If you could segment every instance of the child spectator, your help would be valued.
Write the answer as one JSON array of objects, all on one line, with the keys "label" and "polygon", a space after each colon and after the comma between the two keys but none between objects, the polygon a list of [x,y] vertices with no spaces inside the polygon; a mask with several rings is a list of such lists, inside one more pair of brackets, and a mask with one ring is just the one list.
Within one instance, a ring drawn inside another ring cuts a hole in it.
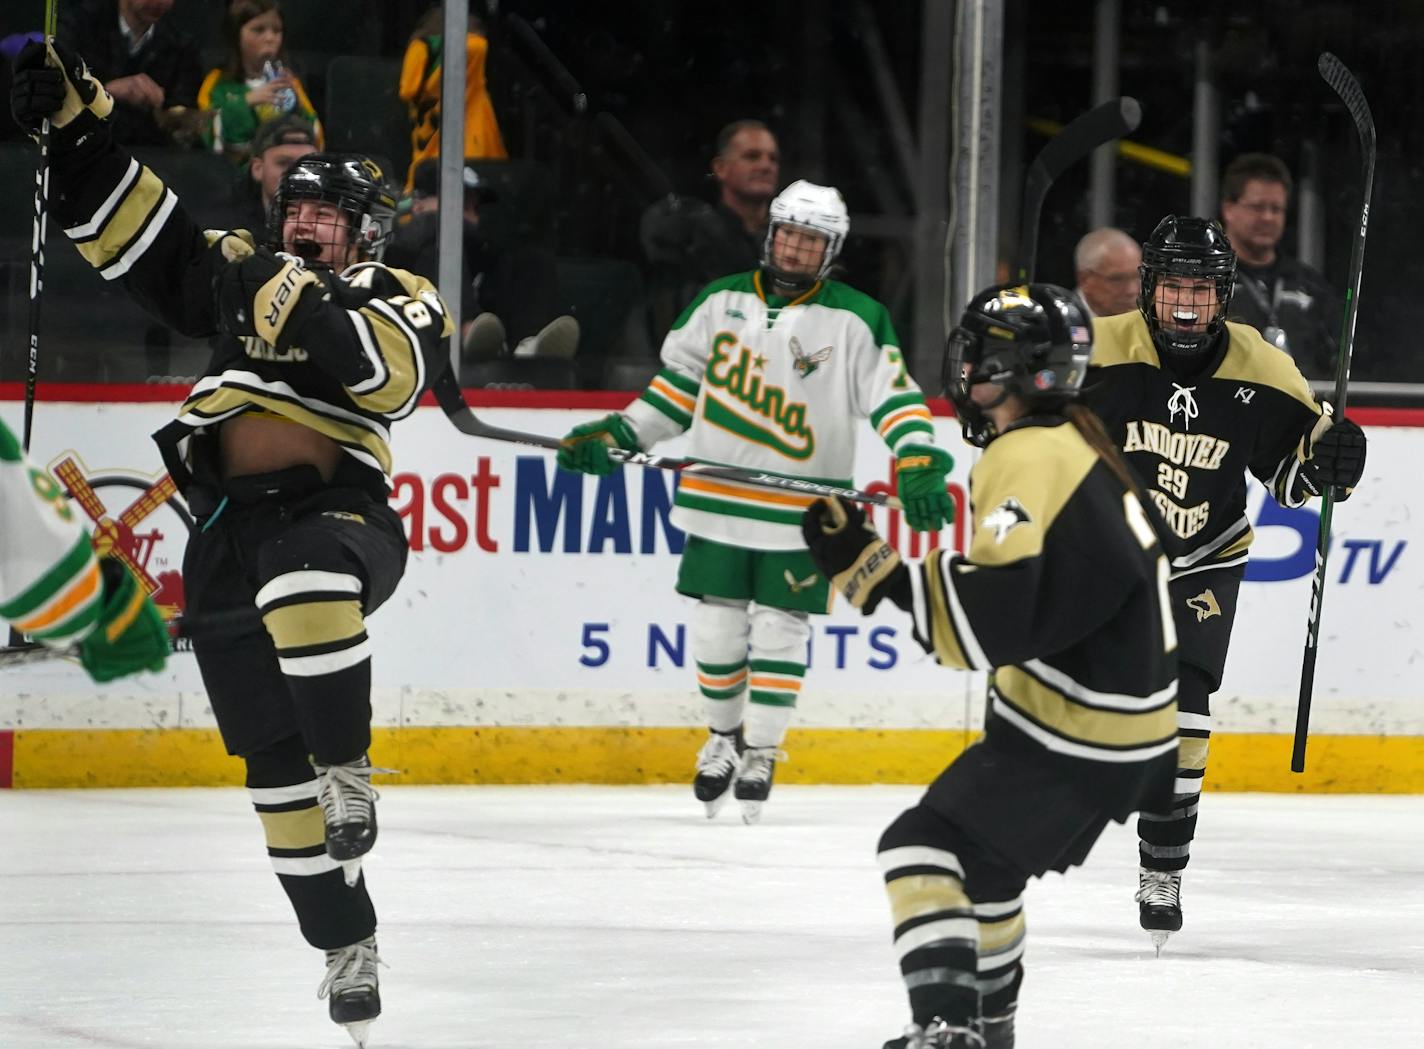
[{"label": "child spectator", "polygon": [[[440,146],[440,114],[442,83],[443,11],[437,4],[424,15],[414,30],[403,59],[398,94],[409,105],[412,123],[412,159],[406,183],[407,192],[413,187],[416,167],[425,158],[438,157]],[[485,79],[485,64],[489,45],[478,16],[470,15],[466,44],[464,159],[506,159],[507,155]]]},{"label": "child spectator", "polygon": [[229,50],[226,65],[210,70],[199,91],[199,107],[214,114],[207,142],[212,149],[240,162],[248,157],[251,142],[260,124],[291,113],[304,118],[314,129],[319,149],[323,139],[320,122],[302,83],[284,60],[284,22],[277,0],[231,0],[224,22],[224,37]]}]

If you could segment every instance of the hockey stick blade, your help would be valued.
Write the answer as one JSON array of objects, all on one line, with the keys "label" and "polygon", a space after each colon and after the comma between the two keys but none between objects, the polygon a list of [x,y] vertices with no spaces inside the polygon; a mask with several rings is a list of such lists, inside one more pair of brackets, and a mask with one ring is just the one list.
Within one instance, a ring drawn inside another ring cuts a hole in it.
[{"label": "hockey stick blade", "polygon": [[[1376,156],[1376,137],[1373,117],[1359,82],[1339,58],[1326,51],[1319,56],[1317,67],[1322,77],[1344,104],[1355,125],[1361,149],[1363,185],[1359,220],[1356,230],[1345,297],[1345,307],[1338,347],[1333,406],[1338,416],[1344,414],[1368,226]],[[1304,772],[1322,610],[1335,494],[1333,489],[1327,489],[1321,497],[1316,553],[1316,562],[1303,656],[1290,770],[1296,773]]]},{"label": "hockey stick blade", "polygon": [[[611,447],[608,451],[609,458],[621,464],[689,473],[761,488],[792,492],[812,497],[842,497],[854,502],[885,506],[899,511],[904,507],[896,497],[883,493],[869,492],[758,471]],[[467,404],[451,370],[447,368],[431,387],[435,398],[451,423],[462,433],[471,436],[553,450],[563,448],[563,442],[558,438],[490,425],[479,419]]]},{"label": "hockey stick blade", "polygon": [[1020,281],[1031,281],[1033,276],[1041,212],[1051,185],[1067,168],[1085,158],[1097,147],[1129,134],[1137,128],[1141,119],[1141,108],[1137,100],[1128,95],[1107,101],[1077,117],[1048,142],[1035,158],[1026,174],[1021,215],[1021,226],[1017,276]]}]

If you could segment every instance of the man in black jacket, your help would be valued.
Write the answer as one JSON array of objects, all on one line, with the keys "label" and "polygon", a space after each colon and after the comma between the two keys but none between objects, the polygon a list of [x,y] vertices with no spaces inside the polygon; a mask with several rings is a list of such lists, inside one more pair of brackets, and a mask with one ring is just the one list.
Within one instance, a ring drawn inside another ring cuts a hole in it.
[{"label": "man in black jacket", "polygon": [[199,51],[193,40],[165,20],[175,0],[83,0],[60,11],[57,38],[84,56],[94,77],[102,82],[114,100],[114,110],[110,118],[114,140],[126,146],[160,146],[170,144],[170,136],[159,119],[179,107],[195,110],[203,73]]},{"label": "man in black jacket", "polygon": [[1230,319],[1247,324],[1261,332],[1266,341],[1289,353],[1307,379],[1333,378],[1341,315],[1341,301],[1322,275],[1298,259],[1279,252],[1292,185],[1290,173],[1282,161],[1268,154],[1252,153],[1240,155],[1227,167],[1222,180],[1221,207],[1224,229],[1239,258]]}]

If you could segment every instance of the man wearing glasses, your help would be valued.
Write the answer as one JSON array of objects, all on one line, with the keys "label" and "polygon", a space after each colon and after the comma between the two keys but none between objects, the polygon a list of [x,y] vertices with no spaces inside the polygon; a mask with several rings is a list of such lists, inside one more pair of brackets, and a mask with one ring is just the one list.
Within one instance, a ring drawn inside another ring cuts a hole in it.
[{"label": "man wearing glasses", "polygon": [[1111,227],[1100,227],[1089,232],[1078,242],[1074,254],[1078,296],[1095,318],[1131,312],[1137,309],[1140,284],[1141,251],[1137,242],[1122,230]]},{"label": "man wearing glasses", "polygon": [[1267,342],[1289,353],[1306,378],[1325,379],[1333,376],[1341,309],[1340,299],[1321,274],[1296,258],[1279,251],[1293,179],[1281,159],[1268,154],[1252,153],[1239,155],[1224,171],[1221,190],[1221,211],[1224,229],[1239,258],[1230,319],[1246,323],[1260,331]]}]

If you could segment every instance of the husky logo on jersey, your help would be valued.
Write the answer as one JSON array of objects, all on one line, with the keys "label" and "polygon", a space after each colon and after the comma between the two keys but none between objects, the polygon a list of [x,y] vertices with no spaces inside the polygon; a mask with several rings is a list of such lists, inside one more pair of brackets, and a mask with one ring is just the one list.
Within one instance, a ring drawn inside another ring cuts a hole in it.
[{"label": "husky logo on jersey", "polygon": [[793,594],[802,592],[815,584],[819,577],[818,573],[813,573],[805,578],[798,581],[790,570],[788,569],[784,571],[784,578],[790,590]]},{"label": "husky logo on jersey", "polygon": [[1012,530],[1022,524],[1029,523],[1031,519],[1022,504],[1015,497],[1008,497],[982,519],[981,526],[993,530],[995,535],[995,542],[1001,544]]},{"label": "husky logo on jersey", "polygon": [[803,352],[800,342],[795,336],[791,336],[789,340],[790,350],[794,359],[794,366],[801,378],[806,378],[817,369],[819,365],[829,359],[833,351],[833,346],[826,346],[816,352],[809,354]]},{"label": "husky logo on jersey", "polygon": [[807,408],[805,403],[792,401],[783,387],[764,382],[756,367],[756,356],[751,349],[739,343],[736,335],[723,331],[713,339],[705,380],[710,388],[724,391],[732,399],[749,409],[749,415],[733,409],[721,397],[705,396],[703,402],[703,414],[708,421],[746,440],[765,446],[790,459],[801,461],[811,458],[815,451],[815,430],[806,422]]},{"label": "husky logo on jersey", "polygon": [[1196,612],[1197,622],[1201,622],[1213,616],[1221,616],[1222,612],[1212,590],[1208,588],[1202,593],[1187,600],[1188,606]]}]

